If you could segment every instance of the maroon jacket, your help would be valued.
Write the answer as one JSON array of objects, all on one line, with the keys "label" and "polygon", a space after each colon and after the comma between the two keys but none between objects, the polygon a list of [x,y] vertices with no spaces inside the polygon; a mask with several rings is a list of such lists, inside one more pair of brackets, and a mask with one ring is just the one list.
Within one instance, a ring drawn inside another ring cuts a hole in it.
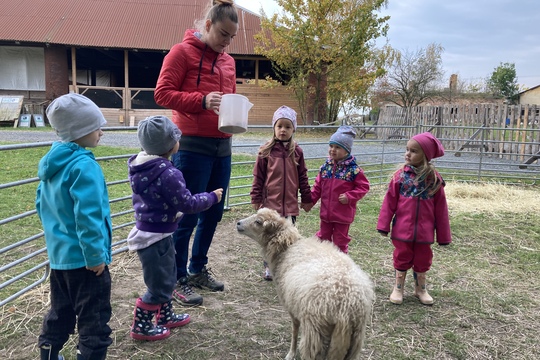
[{"label": "maroon jacket", "polygon": [[194,136],[216,138],[227,138],[232,136],[218,131],[218,116],[211,110],[203,110],[203,97],[211,92],[216,91],[228,94],[236,92],[236,71],[234,59],[228,53],[217,53],[199,39],[195,30],[186,30],[183,41],[173,46],[169,53],[165,56],[155,90],[154,97],[157,104],[174,111],[172,120],[179,128],[184,136]]},{"label": "maroon jacket", "polygon": [[295,165],[293,160],[288,155],[288,150],[282,143],[278,142],[273,147],[268,157],[258,156],[256,162],[253,172],[254,178],[250,195],[252,204],[261,204],[265,207],[275,210],[282,216],[299,216],[298,197],[298,190],[300,190],[301,198],[302,203],[311,203],[311,195],[306,166],[302,149],[295,143],[295,158],[298,165]]}]

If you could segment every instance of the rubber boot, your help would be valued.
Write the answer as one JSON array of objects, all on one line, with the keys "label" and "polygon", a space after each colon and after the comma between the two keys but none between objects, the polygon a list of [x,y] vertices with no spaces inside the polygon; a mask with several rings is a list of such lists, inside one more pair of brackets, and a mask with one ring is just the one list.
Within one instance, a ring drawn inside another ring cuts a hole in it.
[{"label": "rubber boot", "polygon": [[413,274],[415,281],[415,291],[414,295],[418,298],[421,303],[425,305],[432,305],[434,301],[427,291],[426,286],[426,274],[424,273],[419,273],[413,272]]},{"label": "rubber boot", "polygon": [[403,271],[395,270],[395,285],[389,299],[391,303],[399,305],[402,304],[403,300],[404,284],[407,271]]},{"label": "rubber boot", "polygon": [[43,344],[40,348],[40,360],[64,360],[64,357],[60,355],[59,354],[60,349],[54,349],[52,345],[48,344]]},{"label": "rubber boot", "polygon": [[173,312],[171,299],[161,305],[157,319],[157,325],[162,326],[168,328],[173,328],[183,326],[190,322],[190,316],[187,314],[176,314]]},{"label": "rubber boot", "polygon": [[145,340],[152,341],[164,339],[170,336],[170,330],[165,327],[153,324],[153,320],[154,314],[160,310],[161,304],[148,304],[143,302],[141,298],[137,298],[134,314],[134,318],[130,334],[130,337],[137,340]]}]

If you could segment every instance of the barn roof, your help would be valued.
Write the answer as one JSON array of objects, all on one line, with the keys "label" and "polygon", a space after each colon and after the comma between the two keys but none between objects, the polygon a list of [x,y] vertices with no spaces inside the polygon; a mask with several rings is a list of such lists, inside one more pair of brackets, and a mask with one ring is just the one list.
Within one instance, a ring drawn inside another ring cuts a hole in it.
[{"label": "barn roof", "polygon": [[[74,46],[148,50],[168,50],[176,43],[181,42],[186,28],[193,28],[194,21],[203,17],[203,13],[209,0],[17,0],[0,0],[0,42],[55,44]],[[227,50],[229,54],[250,55],[254,54],[254,35],[260,31],[260,20],[259,16],[237,5],[239,12],[239,32]]]}]

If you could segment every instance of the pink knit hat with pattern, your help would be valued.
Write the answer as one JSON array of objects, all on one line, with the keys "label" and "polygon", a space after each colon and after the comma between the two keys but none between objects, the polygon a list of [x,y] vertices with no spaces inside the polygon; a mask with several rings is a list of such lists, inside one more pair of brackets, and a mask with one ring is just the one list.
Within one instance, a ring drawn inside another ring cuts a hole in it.
[{"label": "pink knit hat with pattern", "polygon": [[295,110],[287,106],[283,105],[275,111],[272,121],[272,126],[273,128],[278,119],[287,119],[291,121],[293,125],[294,130],[296,130],[297,126],[297,122],[296,117],[297,115]]},{"label": "pink knit hat with pattern", "polygon": [[426,157],[428,162],[435,158],[442,157],[444,154],[444,150],[443,146],[439,140],[429,132],[425,132],[416,135],[411,138],[418,142],[424,153]]}]

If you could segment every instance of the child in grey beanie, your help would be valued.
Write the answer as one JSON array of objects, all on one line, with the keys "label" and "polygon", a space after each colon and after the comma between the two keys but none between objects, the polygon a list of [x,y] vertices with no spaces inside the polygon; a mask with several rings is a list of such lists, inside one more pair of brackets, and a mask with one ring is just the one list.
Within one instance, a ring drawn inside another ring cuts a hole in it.
[{"label": "child in grey beanie", "polygon": [[139,141],[143,150],[149,155],[163,155],[170,151],[177,144],[181,137],[181,132],[175,124],[171,120],[164,116],[153,116],[142,120],[139,124],[137,133]]},{"label": "child in grey beanie", "polygon": [[61,140],[65,142],[71,142],[98,130],[107,123],[101,111],[96,104],[86,97],[82,95],[74,93],[70,93],[57,98],[50,103],[46,110],[47,117],[51,125],[56,131]]},{"label": "child in grey beanie", "polygon": [[223,189],[219,188],[211,192],[192,194],[187,187],[182,172],[174,166],[169,157],[178,151],[181,132],[171,120],[164,116],[153,116],[139,122],[138,137],[143,151],[128,160],[129,179],[132,191],[132,199],[136,222],[127,239],[129,250],[136,251],[142,264],[143,276],[147,291],[136,301],[133,321],[130,333],[131,338],[139,340],[158,340],[169,337],[171,328],[183,326],[190,322],[190,315],[174,313],[172,306],[172,296],[176,282],[175,250],[172,235],[178,227],[178,223],[184,214],[198,213],[206,210],[221,201]]},{"label": "child in grey beanie", "polygon": [[[347,253],[351,239],[349,235],[349,228],[355,217],[357,202],[368,193],[370,185],[361,167],[357,164],[356,159],[351,153],[354,140],[356,133],[351,126],[341,126],[331,137],[329,143],[329,157],[321,167],[311,190],[311,196],[314,205],[320,198],[320,228],[316,235],[319,239],[333,242],[342,252]],[[312,207],[304,207],[307,212]]]},{"label": "child in grey beanie", "polygon": [[77,346],[80,352],[79,357],[86,359],[106,359],[108,345],[112,344],[111,329],[108,324],[112,313],[110,302],[111,290],[111,278],[108,266],[112,260],[112,225],[108,192],[103,172],[91,151],[87,149],[96,147],[103,133],[101,128],[106,122],[100,110],[90,99],[78,94],[70,93],[57,98],[45,109],[48,119],[62,141],[55,141],[39,163],[38,168],[39,183],[36,193],[36,210],[42,224],[50,268],[50,311],[45,315],[41,333],[38,339],[41,359],[64,359],[58,354],[77,326],[79,336]]}]

